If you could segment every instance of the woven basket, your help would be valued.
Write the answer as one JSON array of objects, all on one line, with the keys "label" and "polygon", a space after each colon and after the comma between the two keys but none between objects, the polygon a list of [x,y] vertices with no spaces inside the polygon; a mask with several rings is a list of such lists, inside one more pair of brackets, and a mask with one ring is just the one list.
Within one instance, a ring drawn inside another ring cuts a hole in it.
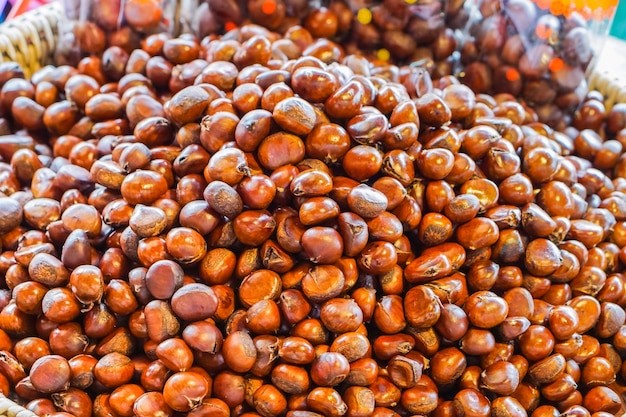
[{"label": "woven basket", "polygon": [[37,417],[37,415],[21,406],[18,405],[6,397],[0,394],[0,417]]},{"label": "woven basket", "polygon": [[51,63],[57,42],[59,23],[65,18],[61,2],[54,2],[47,5],[26,13],[0,26],[0,62],[11,61],[19,63],[23,68],[28,77],[43,66]]}]

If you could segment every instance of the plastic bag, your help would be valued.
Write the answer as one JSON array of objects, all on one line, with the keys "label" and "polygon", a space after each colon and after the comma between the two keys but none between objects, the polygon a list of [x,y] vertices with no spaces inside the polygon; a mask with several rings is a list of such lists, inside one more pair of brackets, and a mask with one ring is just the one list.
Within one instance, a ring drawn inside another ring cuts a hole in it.
[{"label": "plastic bag", "polygon": [[69,64],[76,65],[81,58],[90,55],[100,55],[109,46],[118,46],[129,53],[140,46],[141,39],[150,34],[162,32],[166,32],[176,35],[179,27],[177,19],[179,0],[63,0],[66,20],[60,23],[59,32],[59,40],[56,53],[57,64]]},{"label": "plastic bag", "polygon": [[166,32],[176,36],[182,33],[193,33],[199,40],[208,35],[221,35],[248,23],[257,24],[275,32],[282,34],[299,26],[305,27],[313,37],[330,39],[349,53],[360,53],[379,60],[402,64],[418,62],[425,65],[438,76],[451,74],[453,66],[452,52],[457,48],[453,30],[446,27],[446,17],[449,12],[458,12],[458,5],[450,9],[449,0],[63,0],[68,21],[63,23],[60,32],[61,41],[57,51],[58,63],[77,64],[80,59],[89,55],[100,56],[106,48],[115,44],[129,53],[140,46],[140,41],[147,35],[160,32]]},{"label": "plastic bag", "polygon": [[[60,65],[65,64],[76,65],[82,55],[82,51],[88,48],[85,41],[81,43],[81,34],[89,16],[90,8],[90,2],[85,0],[63,0],[63,6],[65,13],[66,20],[60,21],[58,30],[59,36],[55,53],[55,62]],[[100,48],[96,46],[94,53],[98,53]],[[95,28],[97,32],[99,28]],[[101,38],[98,33],[98,38]]]},{"label": "plastic bag", "polygon": [[600,52],[609,30],[617,0],[596,1],[578,0],[572,3],[565,0],[479,0],[466,3],[470,14],[470,22],[467,26],[461,51],[461,61],[465,66],[463,74],[464,82],[478,92],[508,93],[521,98],[537,112],[540,121],[551,124],[574,112],[587,93],[585,73],[592,68],[594,59]]},{"label": "plastic bag", "polygon": [[254,23],[281,34],[298,26],[305,27],[314,38],[327,38],[337,43],[348,53],[360,53],[379,60],[397,63],[409,63],[426,60],[435,68],[446,74],[452,73],[452,61],[450,57],[457,47],[453,31],[446,28],[448,0],[251,0],[247,1],[233,0],[204,0],[199,4],[191,23],[192,31],[200,38],[212,34],[220,34],[236,28],[245,23]]},{"label": "plastic bag", "polygon": [[260,25],[272,31],[283,33],[290,27],[301,24],[309,9],[311,2],[307,0],[251,0],[247,1],[237,0],[201,0],[193,17],[191,27],[194,34],[201,38],[211,34],[222,34],[247,23],[252,23]]},{"label": "plastic bag", "polygon": [[449,74],[451,70],[449,58],[457,47],[452,31],[446,28],[445,20],[447,12],[446,7],[448,1],[440,0],[385,0],[381,1],[361,0],[349,0],[347,4],[355,16],[347,46],[349,50],[352,43],[359,51],[370,51],[377,60],[389,60],[399,64],[416,62],[427,65],[432,69],[440,65],[442,73]]}]

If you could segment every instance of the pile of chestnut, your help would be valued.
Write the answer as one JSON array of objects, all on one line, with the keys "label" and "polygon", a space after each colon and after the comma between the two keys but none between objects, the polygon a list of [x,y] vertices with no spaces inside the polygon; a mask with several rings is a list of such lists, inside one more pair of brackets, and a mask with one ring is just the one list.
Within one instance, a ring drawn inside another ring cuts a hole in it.
[{"label": "pile of chestnut", "polygon": [[[72,66],[45,66],[28,81],[15,63],[0,65],[0,392],[39,415],[54,417],[285,416],[290,417],[430,417],[608,417],[622,413],[621,384],[626,378],[626,104],[606,111],[600,94],[591,91],[567,128],[557,131],[538,121],[537,113],[513,96],[477,94],[451,76],[434,77],[425,68],[369,60],[297,24],[280,35],[261,26],[247,23],[220,37],[149,35],[130,53],[115,45]],[[316,21],[318,34],[333,20]]]}]

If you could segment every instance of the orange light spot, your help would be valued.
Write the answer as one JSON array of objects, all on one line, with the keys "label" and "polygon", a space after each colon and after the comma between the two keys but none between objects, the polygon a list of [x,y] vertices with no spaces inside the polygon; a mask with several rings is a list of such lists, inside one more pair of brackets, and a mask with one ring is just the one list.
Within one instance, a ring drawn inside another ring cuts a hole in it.
[{"label": "orange light spot", "polygon": [[599,0],[587,0],[586,3],[586,4],[591,10],[595,10],[601,7],[601,1]]},{"label": "orange light spot", "polygon": [[550,61],[549,66],[549,70],[552,72],[558,72],[562,70],[564,65],[564,63],[562,59],[558,58],[554,58]]},{"label": "orange light spot", "polygon": [[274,13],[276,10],[276,6],[277,8],[276,2],[273,0],[266,0],[268,1],[264,1],[261,8],[263,13],[268,15]]},{"label": "orange light spot", "polygon": [[234,22],[230,21],[228,22],[226,22],[224,26],[226,31],[227,32],[233,30],[237,28],[237,26]]},{"label": "orange light spot", "polygon": [[566,8],[565,4],[559,1],[553,1],[550,6],[550,11],[553,15],[557,16],[562,14],[565,12]]},{"label": "orange light spot", "polygon": [[535,31],[537,35],[540,39],[549,39],[552,35],[553,32],[551,27],[550,27],[546,25],[538,25]]},{"label": "orange light spot", "polygon": [[515,81],[519,80],[520,76],[519,72],[517,70],[513,68],[509,68],[506,72],[505,75],[506,79],[511,82],[515,82]]}]

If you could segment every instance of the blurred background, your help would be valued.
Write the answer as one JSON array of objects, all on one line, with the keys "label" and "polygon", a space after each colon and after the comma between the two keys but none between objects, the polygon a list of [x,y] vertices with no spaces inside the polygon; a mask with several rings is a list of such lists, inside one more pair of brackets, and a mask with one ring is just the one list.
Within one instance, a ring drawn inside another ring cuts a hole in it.
[{"label": "blurred background", "polygon": [[617,10],[612,26],[611,31],[611,35],[622,39],[626,40],[626,0],[622,0],[619,4]]},{"label": "blurred background", "polygon": [[[0,23],[7,19],[39,6],[55,0],[0,0]],[[621,0],[618,6],[612,26],[610,34],[613,36],[626,40],[626,0]]]}]

